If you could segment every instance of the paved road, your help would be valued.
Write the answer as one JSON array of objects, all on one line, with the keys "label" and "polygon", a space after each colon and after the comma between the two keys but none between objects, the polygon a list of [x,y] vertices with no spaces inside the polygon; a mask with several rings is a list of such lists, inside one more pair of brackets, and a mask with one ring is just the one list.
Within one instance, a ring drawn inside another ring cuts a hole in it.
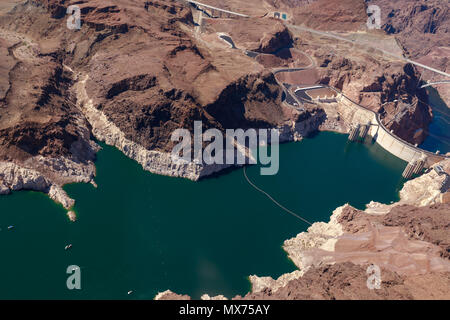
[{"label": "paved road", "polygon": [[407,58],[398,55],[379,48],[377,48],[355,40],[351,40],[333,33],[329,32],[320,31],[313,29],[301,26],[287,24],[287,27],[298,30],[312,33],[316,34],[341,41],[344,41],[349,43],[356,44],[381,52],[384,54],[392,57],[423,68],[439,74],[444,76],[450,79],[450,74],[425,65]]},{"label": "paved road", "polygon": [[421,88],[423,88],[435,85],[442,84],[450,84],[450,80],[445,80],[441,81],[431,82],[425,84],[420,87]]},{"label": "paved road", "polygon": [[[403,57],[378,48],[372,47],[366,44],[360,43],[357,41],[348,39],[329,32],[325,32],[299,26],[287,24],[288,28],[296,29],[317,34],[338,40],[361,45],[381,52],[385,54],[406,62],[416,65],[431,71],[445,76],[450,78],[450,75],[446,73]],[[395,139],[410,146],[415,149],[426,154],[435,156],[437,155],[433,153],[415,146],[401,139],[389,131],[381,121],[380,114],[357,103],[350,99],[336,88],[329,86],[323,85],[323,87],[328,87],[358,107],[368,111],[374,114],[378,125],[381,127],[390,135]],[[315,61],[310,56],[303,52],[300,53],[304,54],[312,62],[309,66],[302,68],[276,68],[272,69],[274,75],[283,72],[292,72],[310,69],[316,66]],[[295,101],[296,101],[301,105],[300,101],[298,100],[296,96],[291,94],[292,87],[287,88],[279,81],[275,78],[276,80],[284,90],[286,94],[290,94]],[[235,14],[239,16],[246,16],[235,13],[224,10],[199,3],[195,1],[185,0],[189,2],[225,12]],[[443,158],[450,158],[450,156],[442,155],[438,155]],[[289,105],[297,110],[296,106]],[[447,82],[445,79],[443,82]]]},{"label": "paved road", "polygon": [[181,0],[183,1],[191,3],[198,6],[202,6],[210,9],[219,11],[224,13],[241,17],[245,17],[247,18],[250,16],[243,14],[239,13],[227,10],[226,10],[212,6],[195,1],[189,0]]},{"label": "paved road", "polygon": [[[425,69],[444,76],[450,79],[450,74],[447,73],[420,63],[416,61],[398,55],[379,48],[373,47],[355,40],[351,40],[341,36],[335,34],[330,32],[321,31],[301,26],[289,24],[286,24],[286,27],[316,34],[335,39],[340,41],[344,41],[349,43],[356,44],[381,52],[384,54],[392,57],[423,68]],[[250,16],[243,14],[227,10],[204,4],[200,2],[191,0],[182,0],[193,4],[199,6],[201,6],[229,14],[234,15],[241,17],[250,17]]]}]

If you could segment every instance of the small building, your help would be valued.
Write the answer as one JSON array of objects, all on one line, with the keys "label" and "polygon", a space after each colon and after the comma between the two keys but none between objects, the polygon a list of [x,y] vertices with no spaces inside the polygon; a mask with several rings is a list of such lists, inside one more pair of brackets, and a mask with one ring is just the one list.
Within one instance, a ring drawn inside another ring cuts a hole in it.
[{"label": "small building", "polygon": [[281,12],[274,12],[274,18],[279,19],[285,20],[285,22],[288,18],[288,17],[287,13]]},{"label": "small building", "polygon": [[442,175],[445,174],[445,170],[441,167],[443,166],[437,165],[435,167],[434,165],[434,170],[438,175]]}]

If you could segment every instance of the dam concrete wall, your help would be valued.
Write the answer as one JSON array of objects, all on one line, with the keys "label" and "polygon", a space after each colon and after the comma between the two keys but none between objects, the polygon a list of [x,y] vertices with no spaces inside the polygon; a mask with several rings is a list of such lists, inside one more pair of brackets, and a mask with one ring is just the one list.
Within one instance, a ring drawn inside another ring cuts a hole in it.
[{"label": "dam concrete wall", "polygon": [[445,155],[439,155],[419,148],[401,139],[389,131],[382,122],[378,114],[357,104],[349,99],[341,93],[338,93],[337,99],[338,103],[338,111],[351,126],[371,124],[368,133],[373,139],[377,143],[383,148],[395,156],[407,162],[418,160],[424,155],[426,156],[426,161],[425,166],[429,167],[436,163],[450,157]]}]

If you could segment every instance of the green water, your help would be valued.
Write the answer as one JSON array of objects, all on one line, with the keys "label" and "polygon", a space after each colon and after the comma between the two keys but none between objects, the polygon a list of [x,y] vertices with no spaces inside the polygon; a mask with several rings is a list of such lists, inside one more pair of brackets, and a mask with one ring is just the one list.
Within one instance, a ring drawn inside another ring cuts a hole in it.
[{"label": "green water", "polygon": [[[250,287],[247,276],[253,274],[276,277],[295,268],[281,247],[283,241],[305,230],[307,225],[284,212],[247,184],[240,169],[219,177],[196,182],[154,175],[143,171],[140,166],[112,147],[105,146],[98,154],[97,189],[84,183],[64,187],[77,201],[75,208],[79,220],[75,223],[69,223],[63,209],[42,194],[22,191],[0,198],[0,298],[65,299],[152,299],[158,291],[169,289],[198,298],[204,293],[231,296],[246,293]],[[280,146],[280,172],[274,176],[260,176],[258,166],[249,167],[247,171],[250,178],[284,205],[311,221],[328,221],[332,210],[347,202],[360,208],[372,200],[388,203],[396,200],[403,183],[401,173],[405,164],[376,145],[347,143],[347,136],[331,133],[322,133],[298,143],[291,143]],[[69,291],[66,287],[66,268],[70,265],[81,266],[81,290]],[[65,252],[64,246],[72,242],[73,248]],[[15,225],[14,230],[6,230],[9,225]],[[127,295],[128,290],[133,290],[133,294]]]},{"label": "green water", "polygon": [[445,103],[441,98],[437,90],[433,88],[427,88],[428,94],[428,102],[432,108],[433,112],[433,119],[428,128],[429,133],[427,137],[420,147],[431,152],[435,152],[439,150],[441,154],[445,154],[450,151],[450,113],[449,109]]}]

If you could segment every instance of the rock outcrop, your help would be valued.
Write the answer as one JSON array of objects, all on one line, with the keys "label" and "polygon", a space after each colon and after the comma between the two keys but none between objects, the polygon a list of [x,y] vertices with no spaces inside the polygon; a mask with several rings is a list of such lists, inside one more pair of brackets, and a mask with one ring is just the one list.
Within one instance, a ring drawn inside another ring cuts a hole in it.
[{"label": "rock outcrop", "polygon": [[319,60],[318,76],[318,82],[337,88],[355,102],[380,114],[383,121],[388,129],[393,130],[396,135],[404,140],[414,144],[421,144],[427,136],[425,132],[432,120],[431,111],[428,105],[424,102],[428,100],[426,90],[419,90],[417,86],[420,76],[418,72],[412,65],[389,61],[378,60],[363,54],[355,59],[350,60],[343,56],[336,54],[331,56],[322,49],[314,52],[315,57]]},{"label": "rock outcrop", "polygon": [[[86,169],[91,167],[97,148],[91,136],[117,147],[128,156],[142,164],[143,168],[155,173],[187,178],[195,180],[223,169],[229,165],[207,165],[191,163],[174,164],[169,154],[175,143],[170,139],[174,130],[182,128],[193,132],[194,121],[202,121],[204,130],[215,128],[221,130],[239,128],[280,128],[282,141],[299,139],[317,129],[323,116],[320,110],[299,112],[281,105],[281,91],[273,75],[247,56],[212,48],[196,37],[191,9],[181,2],[168,0],[150,2],[148,11],[135,1],[123,0],[113,3],[94,1],[79,2],[50,0],[25,2],[0,21],[8,37],[19,34],[31,34],[30,48],[23,44],[14,49],[16,59],[31,66],[46,79],[38,102],[29,101],[29,109],[39,102],[45,110],[55,103],[62,103],[61,115],[54,111],[52,121],[45,123],[45,131],[38,126],[39,118],[33,112],[25,114],[33,121],[33,126],[22,122],[20,126],[5,130],[4,138],[9,161],[25,161],[29,156],[62,157],[84,164]],[[258,40],[248,44],[262,52],[273,52],[292,43],[291,35],[285,26],[278,22],[257,19],[243,23],[266,25],[262,37],[250,36]],[[75,3],[81,8],[83,24],[80,32],[67,29],[62,8]],[[51,180],[59,185],[76,181],[65,178],[62,167],[61,174],[52,176]],[[31,79],[20,83],[32,83]],[[44,58],[47,68],[44,73]]]},{"label": "rock outcrop", "polygon": [[[194,121],[201,120],[205,129],[214,128],[221,130],[239,128],[280,128],[282,141],[298,140],[318,128],[324,120],[324,112],[318,108],[311,108],[302,112],[285,106],[281,101],[282,91],[272,73],[254,59],[217,46],[211,39],[221,32],[230,33],[239,48],[265,53],[274,53],[293,44],[293,36],[285,25],[273,19],[260,18],[211,20],[205,24],[206,36],[197,35],[192,9],[181,2],[169,0],[156,0],[149,3],[149,10],[145,10],[142,4],[129,0],[111,2],[46,0],[26,2],[17,6],[11,13],[1,17],[0,52],[4,57],[1,64],[10,81],[0,83],[0,103],[9,107],[0,113],[0,158],[22,165],[29,159],[37,156],[71,162],[79,173],[67,174],[68,166],[60,166],[58,170],[47,170],[43,164],[26,166],[38,171],[56,185],[79,181],[93,181],[96,146],[91,135],[119,148],[128,156],[140,162],[146,170],[195,180],[222,169],[227,166],[205,166],[194,164],[174,165],[168,155],[175,143],[169,138],[175,129],[184,128],[193,131]],[[346,61],[344,51],[330,57],[316,47],[313,40],[297,39],[297,43],[318,60],[320,82],[334,85],[363,103],[372,101],[375,105],[397,98],[396,90],[403,89],[410,95],[411,108],[401,122],[392,122],[389,126],[401,137],[407,138],[429,122],[428,111],[418,103],[417,95],[411,89],[417,77],[415,70],[402,64],[378,63],[366,56]],[[364,2],[351,0],[336,4],[332,14],[333,4],[313,3],[308,6],[319,15],[327,15],[328,31],[334,23],[350,22],[348,30],[357,30],[363,18]],[[80,31],[70,30],[66,27],[64,8],[73,3],[81,8],[83,25]],[[74,85],[74,74],[87,76],[81,98]],[[386,105],[384,110],[387,118],[398,107]],[[418,124],[405,126],[408,118]],[[351,7],[355,14],[351,17],[347,15]],[[26,92],[25,96],[19,98],[19,92]],[[236,5],[235,1],[229,4],[230,8]],[[424,138],[420,135],[414,142]]]},{"label": "rock outcrop", "polygon": [[12,191],[23,190],[31,190],[40,191],[46,193],[56,202],[62,204],[64,208],[69,209],[73,206],[75,201],[68,196],[66,192],[62,189],[60,185],[56,184],[44,176],[39,172],[35,170],[21,167],[11,162],[0,162],[0,194],[7,194]]},{"label": "rock outcrop", "polygon": [[[253,290],[244,297],[237,296],[233,299],[450,299],[450,293],[450,240],[448,231],[450,224],[450,205],[439,201],[436,193],[445,194],[449,189],[448,181],[450,172],[450,160],[445,160],[440,164],[447,172],[439,177],[433,170],[407,183],[400,193],[400,201],[387,207],[386,211],[372,211],[372,204],[364,211],[345,205],[335,210],[328,223],[314,223],[308,230],[285,242],[283,247],[299,269],[275,280],[269,277],[250,276]],[[377,265],[380,269],[381,284],[379,289],[370,289],[367,283],[369,274],[367,272],[369,265]],[[172,295],[168,298],[176,299],[177,295]]]},{"label": "rock outcrop", "polygon": [[372,290],[368,288],[367,283],[368,276],[366,272],[368,266],[361,266],[348,262],[330,265],[317,267],[306,272],[303,277],[291,281],[285,286],[277,290],[266,288],[263,291],[255,293],[250,293],[244,297],[236,297],[236,299],[257,300],[378,300],[396,300],[449,299],[450,295],[448,289],[450,282],[450,272],[441,273],[428,274],[407,278],[402,277],[392,271],[381,269],[382,281],[381,288]]},{"label": "rock outcrop", "polygon": [[[377,5],[381,8],[382,20],[382,28],[388,33],[394,35],[406,52],[408,56],[422,63],[440,70],[449,73],[450,69],[450,38],[449,34],[450,26],[450,9],[448,1],[444,0],[400,0],[396,1],[378,0],[371,0],[367,3]],[[441,80],[448,80],[443,76],[420,68],[424,80],[435,82]],[[448,85],[441,85],[436,87],[446,104],[450,107],[450,89]]]},{"label": "rock outcrop", "polygon": [[[0,69],[4,76],[0,82],[0,158],[6,166],[21,168],[12,176],[5,171],[0,178],[0,193],[7,193],[11,190],[31,189],[45,192],[68,208],[74,204],[60,187],[67,183],[78,182],[93,182],[95,174],[94,160],[98,147],[93,140],[94,137],[117,147],[128,156],[142,164],[145,169],[155,173],[188,178],[195,180],[223,169],[227,165],[207,166],[200,164],[174,164],[170,156],[174,143],[169,139],[174,129],[183,128],[193,131],[193,121],[202,120],[204,128],[281,128],[281,141],[297,140],[318,128],[321,112],[301,114],[280,105],[281,91],[272,74],[247,57],[229,53],[213,52],[195,37],[192,10],[180,1],[151,1],[151,10],[146,11],[139,2],[124,0],[118,2],[49,0],[21,2],[13,11],[0,17]],[[290,44],[292,39],[283,24],[270,24],[274,28],[254,44],[259,51],[270,52]],[[65,8],[72,4],[80,5],[84,25],[79,33],[66,27]],[[87,76],[80,88],[81,79],[73,75]]]},{"label": "rock outcrop", "polygon": [[[265,290],[259,285],[246,298],[254,299],[268,298],[277,299],[349,299],[405,299],[424,298],[429,299],[450,298],[450,293],[441,282],[448,283],[450,271],[448,228],[450,224],[449,204],[439,204],[437,194],[446,193],[450,186],[442,180],[448,181],[450,171],[448,166],[450,161],[446,160],[441,164],[446,168],[447,174],[439,176],[433,171],[406,183],[400,194],[401,200],[384,212],[373,212],[370,204],[365,213],[347,205],[339,208],[333,214],[329,223],[316,223],[305,232],[285,242],[284,248],[303,274],[282,286],[268,282]],[[369,264],[378,264],[382,269],[383,284],[381,290],[368,290],[366,283],[367,277],[365,270]],[[407,288],[391,286],[385,276],[397,278],[397,285],[413,285]],[[312,277],[318,277],[313,287],[308,286]],[[353,269],[363,271],[358,275],[350,276]],[[326,280],[328,270],[333,278]],[[406,295],[397,295],[400,288]],[[348,286],[352,286],[352,290],[342,290]],[[324,262],[333,266],[323,267]],[[428,183],[424,183],[423,179],[429,179]],[[440,290],[435,290],[435,285],[439,286]],[[355,282],[346,283],[353,278]],[[412,183],[417,188],[411,188]]]},{"label": "rock outcrop", "polygon": [[303,1],[293,8],[293,20],[294,24],[307,26],[315,29],[333,31],[354,31],[365,30],[367,20],[366,5],[364,1],[354,0],[319,0],[315,1],[311,1],[308,5]]},{"label": "rock outcrop", "polygon": [[[196,180],[226,167],[189,163],[174,163],[169,155],[173,145],[171,134],[175,129],[184,128],[192,132],[194,121],[201,120],[205,129],[279,128],[282,141],[298,140],[321,127],[326,113],[316,106],[301,111],[282,104],[282,91],[272,72],[266,70],[264,62],[215,43],[218,32],[230,34],[239,48],[266,54],[278,53],[292,45],[313,57],[315,69],[307,70],[305,81],[335,86],[356,102],[381,113],[388,127],[405,140],[418,143],[425,137],[416,133],[427,126],[431,119],[429,110],[421,101],[426,99],[425,91],[416,90],[420,75],[413,66],[385,57],[376,59],[369,53],[311,35],[293,35],[284,24],[268,17],[211,21],[204,25],[205,35],[199,36],[191,8],[177,0],[151,0],[147,11],[142,3],[130,0],[107,1],[87,0],[35,0],[22,3],[9,13],[0,17],[0,71],[3,76],[0,81],[0,194],[24,189],[41,190],[68,209],[75,203],[62,189],[63,184],[74,182],[94,183],[96,145],[94,137],[118,148],[148,171]],[[335,210],[329,223],[316,223],[306,232],[285,242],[284,248],[299,269],[276,280],[269,277],[250,276],[254,290],[244,298],[420,298],[448,297],[448,241],[445,232],[448,228],[448,206],[443,200],[448,188],[448,175],[439,176],[432,171],[417,179],[406,183],[399,203],[388,205],[371,203],[364,212],[345,206]],[[289,13],[292,22],[327,31],[363,31],[367,20],[365,1],[358,0],[331,1],[300,1]],[[414,16],[422,17],[422,12],[436,12],[422,33],[439,34],[445,25],[446,11],[429,11],[428,7],[415,7]],[[382,291],[367,291],[365,269],[370,262],[380,265],[383,277]],[[80,31],[66,28],[65,8],[72,4],[80,5],[83,23]],[[410,21],[385,24],[385,31],[398,34],[409,31]],[[401,50],[389,39],[375,34],[381,45]],[[291,0],[269,1],[276,8],[287,8]],[[181,298],[172,292],[164,292],[158,298]],[[225,4],[226,8],[236,9],[237,0]],[[411,45],[406,36],[401,43],[406,48]],[[430,50],[418,53],[424,55],[437,55]],[[225,299],[204,295],[204,299]],[[434,295],[427,289],[435,284]],[[246,9],[261,6],[249,3]],[[403,15],[394,12],[390,18]]]}]

